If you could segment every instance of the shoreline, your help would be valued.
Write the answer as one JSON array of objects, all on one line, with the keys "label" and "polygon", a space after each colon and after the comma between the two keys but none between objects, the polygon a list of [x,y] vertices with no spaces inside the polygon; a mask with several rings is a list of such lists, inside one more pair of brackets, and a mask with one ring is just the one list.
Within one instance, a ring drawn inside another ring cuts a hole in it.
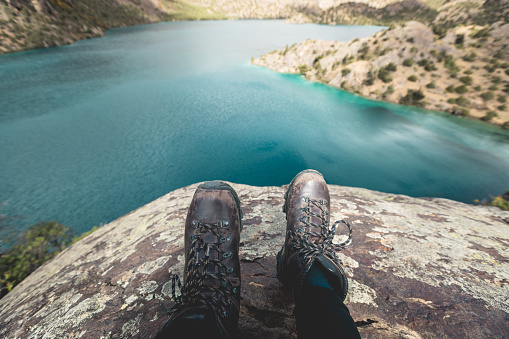
[{"label": "shoreline", "polygon": [[[473,25],[454,28],[443,37],[437,37],[430,27],[418,22],[409,22],[401,26],[383,30],[371,36],[346,42],[319,40],[308,40],[267,53],[251,60],[252,65],[262,66],[280,73],[301,74],[308,80],[321,83],[374,100],[422,108],[427,110],[476,119],[509,130],[508,94],[509,90],[509,56],[504,51],[509,41],[509,24],[498,23],[487,28]],[[464,41],[461,45],[455,44],[459,36]]]}]

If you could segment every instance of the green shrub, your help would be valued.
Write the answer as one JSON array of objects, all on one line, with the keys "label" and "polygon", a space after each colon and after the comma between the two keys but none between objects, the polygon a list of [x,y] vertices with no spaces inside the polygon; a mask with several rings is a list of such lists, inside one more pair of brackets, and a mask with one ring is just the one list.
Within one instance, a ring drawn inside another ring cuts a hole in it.
[{"label": "green shrub", "polygon": [[505,69],[509,68],[509,63],[505,62],[503,63],[502,63],[498,66],[501,66],[499,67]]},{"label": "green shrub", "polygon": [[472,85],[473,81],[473,79],[469,76],[464,76],[459,79],[459,80],[465,84],[468,85]]},{"label": "green shrub", "polygon": [[424,69],[429,72],[437,70],[437,69],[434,63],[432,62],[428,63],[428,64],[424,66]]},{"label": "green shrub", "polygon": [[509,130],[509,121],[505,122],[502,126],[502,128]]},{"label": "green shrub", "polygon": [[467,92],[468,90],[468,88],[464,85],[460,85],[462,86],[459,86],[455,88],[455,92],[459,94],[463,94]]},{"label": "green shrub", "polygon": [[343,76],[344,76],[348,75],[351,71],[349,68],[343,68],[341,72]]},{"label": "green shrub", "polygon": [[418,76],[412,75],[408,77],[407,80],[414,82],[416,82],[418,78],[416,77]]},{"label": "green shrub", "polygon": [[16,244],[0,255],[0,295],[4,295],[42,264],[57,254],[71,243],[71,236],[68,229],[55,221],[49,222],[41,222],[32,226],[26,231],[22,231],[15,243]]},{"label": "green shrub", "polygon": [[495,84],[499,84],[501,81],[501,77],[499,76],[496,76],[492,77],[492,82]]},{"label": "green shrub", "polygon": [[309,71],[309,67],[307,65],[303,64],[302,64],[297,68],[299,68],[299,72],[302,74],[304,74]]},{"label": "green shrub", "polygon": [[489,73],[493,73],[497,68],[497,64],[488,64],[490,65],[485,65],[483,68],[487,70]]},{"label": "green shrub", "polygon": [[433,82],[428,83],[426,86],[426,88],[432,89],[436,88],[436,86],[435,82],[431,81]]},{"label": "green shrub", "polygon": [[374,75],[372,71],[369,71],[365,80],[364,81],[364,85],[369,86],[373,85],[375,79]]},{"label": "green shrub", "polygon": [[412,66],[414,62],[412,58],[408,58],[403,61],[403,66],[410,67]]},{"label": "green shrub", "polygon": [[451,85],[447,87],[446,90],[448,93],[452,93],[456,90],[455,89],[454,85]]},{"label": "green shrub", "polygon": [[389,63],[389,64],[384,67],[388,70],[388,71],[393,72],[397,70],[397,66],[393,63]]},{"label": "green shrub", "polygon": [[446,55],[444,59],[444,65],[449,71],[451,75],[454,75],[460,71],[460,68],[456,65],[454,60],[452,56],[448,55]]},{"label": "green shrub", "polygon": [[456,104],[460,105],[461,106],[465,107],[470,105],[470,101],[464,97],[463,96],[459,96],[461,97],[456,98]]},{"label": "green shrub", "polygon": [[322,54],[318,56],[314,59],[313,63],[313,67],[314,65],[316,68],[316,66],[323,57],[324,59],[324,55]]},{"label": "green shrub", "polygon": [[473,38],[479,38],[488,37],[490,35],[490,31],[491,31],[489,27],[487,27],[480,29],[480,30],[473,34],[472,35]]},{"label": "green shrub", "polygon": [[492,100],[495,96],[493,92],[489,91],[487,92],[485,92],[480,95],[483,100],[486,101]]},{"label": "green shrub", "polygon": [[379,72],[378,73],[378,78],[381,79],[384,83],[388,83],[392,81],[393,79],[390,74],[391,72],[387,67],[387,66],[380,68]]},{"label": "green shrub", "polygon": [[354,62],[356,57],[348,55],[350,56],[345,56],[342,61],[342,62],[344,65],[348,65]]},{"label": "green shrub", "polygon": [[493,85],[488,88],[490,91],[494,91],[498,90],[498,86],[494,85]]},{"label": "green shrub", "polygon": [[509,69],[506,69],[505,72],[506,75],[509,75]]},{"label": "green shrub", "polygon": [[454,98],[450,98],[446,101],[451,104],[456,104],[456,99]]},{"label": "green shrub", "polygon": [[425,97],[421,90],[416,90],[408,89],[407,94],[403,97],[400,100],[400,104],[407,105],[412,105],[421,107],[424,106],[424,102],[422,101]]},{"label": "green shrub", "polygon": [[442,39],[447,33],[447,29],[444,25],[435,24],[432,28],[433,33],[438,36],[439,39]]},{"label": "green shrub", "polygon": [[475,52],[473,52],[469,54],[463,56],[462,58],[464,61],[471,62],[475,61],[475,60],[477,56]]},{"label": "green shrub", "polygon": [[457,34],[456,36],[455,43],[456,45],[460,45],[462,46],[464,42],[464,34]]},{"label": "green shrub", "polygon": [[394,93],[394,87],[393,85],[389,85],[386,91],[382,94],[382,98],[386,98],[390,95]]},{"label": "green shrub", "polygon": [[457,107],[456,112],[459,112],[459,115],[464,116],[469,116],[470,114],[469,110],[464,108],[460,108],[458,109]]},{"label": "green shrub", "polygon": [[463,72],[465,73],[464,74],[470,75],[474,73],[473,72],[472,70],[467,70]]},{"label": "green shrub", "polygon": [[486,121],[491,121],[494,117],[498,117],[498,114],[497,113],[493,111],[489,111],[485,116],[481,118],[481,120]]},{"label": "green shrub", "polygon": [[503,49],[501,49],[494,55],[494,59],[495,58],[499,59],[504,57],[504,53]]},{"label": "green shrub", "polygon": [[478,85],[474,87],[474,90],[478,91],[482,91],[480,90],[482,89],[480,85]]},{"label": "green shrub", "polygon": [[498,110],[503,111],[507,110],[507,105],[503,104],[505,105],[501,105],[497,107]]},{"label": "green shrub", "polygon": [[507,100],[506,96],[502,95],[498,95],[497,100],[501,103],[505,103]]}]

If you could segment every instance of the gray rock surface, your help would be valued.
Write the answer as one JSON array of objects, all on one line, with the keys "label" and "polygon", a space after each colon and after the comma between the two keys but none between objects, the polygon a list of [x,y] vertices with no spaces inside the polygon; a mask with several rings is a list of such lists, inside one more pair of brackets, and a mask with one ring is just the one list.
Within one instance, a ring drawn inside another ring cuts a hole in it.
[{"label": "gray rock surface", "polygon": [[[340,253],[350,282],[350,290],[346,301],[363,337],[388,338],[428,338],[439,337],[500,338],[509,336],[509,213],[493,207],[475,206],[444,199],[417,198],[331,185],[332,220],[344,219],[354,226],[354,246]],[[172,306],[170,274],[183,272],[183,227],[188,205],[197,185],[193,185],[172,192],[108,224],[67,249],[37,270],[0,301],[0,338],[151,338],[167,321],[166,311]],[[243,283],[240,328],[245,338],[296,337],[292,296],[282,289],[275,272],[275,255],[284,242],[285,218],[281,210],[285,187],[256,187],[232,184],[239,194],[244,212],[244,230],[241,236],[241,259]],[[338,230],[337,242],[344,238]]]}]

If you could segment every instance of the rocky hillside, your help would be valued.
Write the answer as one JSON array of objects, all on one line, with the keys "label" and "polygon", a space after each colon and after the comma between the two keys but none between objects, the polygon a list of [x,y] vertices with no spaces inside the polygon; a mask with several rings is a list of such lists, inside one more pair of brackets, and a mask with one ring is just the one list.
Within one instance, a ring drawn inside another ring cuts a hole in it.
[{"label": "rocky hillside", "polygon": [[279,51],[275,51],[253,60],[254,64],[264,66],[282,73],[299,73],[311,80],[321,82],[375,99],[422,107],[427,109],[448,112],[459,115],[467,115],[509,127],[509,111],[507,105],[509,89],[509,25],[501,22],[486,27],[473,25],[455,27],[450,29],[433,27],[417,22],[408,22],[402,26],[392,29],[386,29],[370,37],[344,42],[308,40]]},{"label": "rocky hillside", "polygon": [[392,25],[413,20],[418,20],[422,22],[432,22],[439,12],[435,9],[422,2],[417,0],[405,0],[389,3],[384,6],[375,6],[365,3],[350,2],[342,4],[322,10],[314,6],[303,6],[299,7],[299,14],[291,18],[289,22],[312,22],[324,24],[353,25]]},{"label": "rocky hillside", "polygon": [[[344,263],[350,286],[346,302],[363,338],[503,338],[509,333],[509,308],[506,300],[509,293],[509,212],[493,207],[469,205],[444,199],[417,198],[331,185],[331,220],[345,219],[353,225],[353,247],[338,254]],[[0,338],[152,338],[164,325],[168,318],[166,312],[171,305],[171,273],[183,274],[183,227],[187,209],[196,185],[175,191],[101,228],[72,246],[42,266],[0,300]],[[296,338],[293,313],[293,297],[283,290],[276,277],[275,255],[284,242],[285,218],[281,210],[285,188],[233,185],[239,195],[244,213],[240,250],[242,281],[240,324],[241,338]],[[344,240],[338,229],[335,241]]]},{"label": "rocky hillside", "polygon": [[[94,0],[0,0],[0,54],[38,48],[72,43],[77,40],[100,36],[104,34],[105,29],[169,20],[192,20],[254,18],[291,18],[295,21],[309,21],[325,23],[370,23],[363,18],[389,15],[392,17],[379,22],[387,23],[401,16],[402,12],[397,10],[403,8],[405,12],[420,6],[413,16],[406,16],[404,20],[413,18],[417,15],[426,16],[433,15],[434,11],[425,6],[434,8],[445,0],[424,0],[425,5],[414,0],[404,0],[401,6],[398,0],[260,0],[252,1],[236,0],[232,1],[220,0],[112,0],[108,1]],[[342,6],[351,9],[351,19],[332,19],[330,10]],[[388,7],[380,13],[376,9]],[[362,14],[365,10],[369,14]]]},{"label": "rocky hillside", "polygon": [[38,48],[72,43],[78,40],[104,35],[105,28],[121,27],[167,20],[196,19],[214,19],[225,18],[222,15],[201,7],[195,6],[180,0],[112,0],[108,1],[94,0],[83,0],[79,1],[65,0],[0,0],[0,54]]}]

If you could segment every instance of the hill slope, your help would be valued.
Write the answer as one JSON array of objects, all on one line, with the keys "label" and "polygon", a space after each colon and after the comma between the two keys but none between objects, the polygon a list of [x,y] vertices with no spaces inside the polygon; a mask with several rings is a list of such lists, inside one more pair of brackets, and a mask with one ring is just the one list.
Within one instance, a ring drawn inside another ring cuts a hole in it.
[{"label": "hill slope", "polygon": [[[272,52],[253,60],[254,64],[266,67],[284,73],[300,73],[305,75],[308,79],[321,82],[375,99],[422,107],[427,109],[448,112],[458,115],[470,115],[509,128],[509,111],[507,105],[509,89],[509,24],[502,21],[486,26],[468,24],[474,22],[484,22],[487,12],[477,11],[465,19],[466,24],[449,28],[449,23],[435,19],[430,25],[417,22],[409,22],[393,29],[384,30],[370,37],[354,40],[346,43],[330,41],[306,41],[281,50]],[[506,7],[499,7],[503,17]],[[455,18],[452,14],[449,19]]]}]

